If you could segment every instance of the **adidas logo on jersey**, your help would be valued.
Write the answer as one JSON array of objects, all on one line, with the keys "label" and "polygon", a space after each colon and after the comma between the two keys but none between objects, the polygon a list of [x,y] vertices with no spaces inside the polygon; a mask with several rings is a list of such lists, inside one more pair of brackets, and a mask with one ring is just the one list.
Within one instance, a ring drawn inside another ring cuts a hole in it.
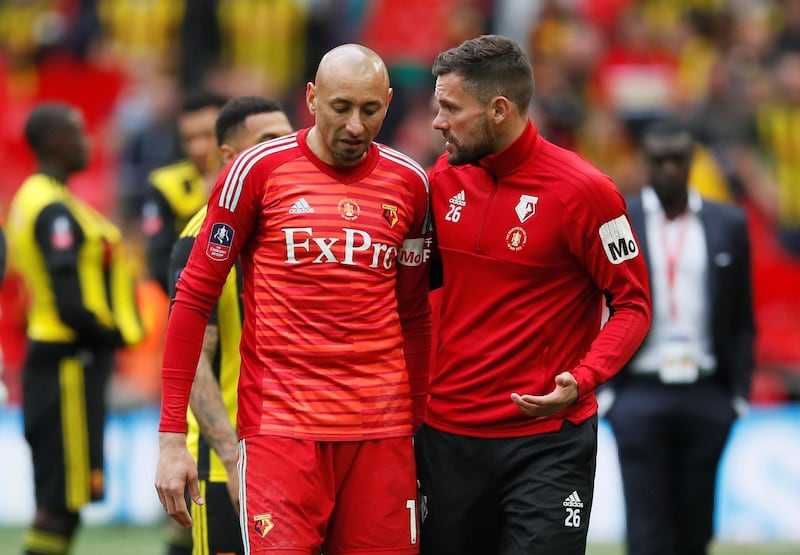
[{"label": "adidas logo on jersey", "polygon": [[298,201],[295,202],[289,210],[289,214],[303,214],[314,213],[314,210],[308,203],[305,199],[301,197]]},{"label": "adidas logo on jersey", "polygon": [[461,191],[449,199],[450,204],[459,206],[464,207],[466,206],[466,202],[465,193],[462,189]]},{"label": "adidas logo on jersey", "polygon": [[566,507],[582,508],[584,505],[579,496],[577,491],[573,491],[563,502],[563,506]]}]

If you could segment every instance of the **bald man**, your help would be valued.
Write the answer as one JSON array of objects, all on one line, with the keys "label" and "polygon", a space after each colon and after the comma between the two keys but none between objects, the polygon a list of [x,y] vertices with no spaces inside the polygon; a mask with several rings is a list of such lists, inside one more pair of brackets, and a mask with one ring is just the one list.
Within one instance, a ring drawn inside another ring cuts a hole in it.
[{"label": "bald man", "polygon": [[429,238],[427,178],[419,164],[403,154],[373,141],[384,120],[392,94],[385,65],[373,51],[352,43],[333,49],[322,58],[314,82],[307,85],[306,104],[315,121],[311,128],[246,149],[223,172],[212,193],[206,217],[178,283],[168,326],[162,373],[162,412],[156,489],[167,513],[184,526],[193,525],[183,494],[186,485],[194,502],[202,505],[195,463],[186,446],[186,410],[207,320],[235,260],[241,259],[243,322],[238,400],[240,515],[246,553],[333,555],[375,553],[403,555],[418,554],[418,509],[412,435],[423,416],[430,346],[430,327],[427,297]]}]

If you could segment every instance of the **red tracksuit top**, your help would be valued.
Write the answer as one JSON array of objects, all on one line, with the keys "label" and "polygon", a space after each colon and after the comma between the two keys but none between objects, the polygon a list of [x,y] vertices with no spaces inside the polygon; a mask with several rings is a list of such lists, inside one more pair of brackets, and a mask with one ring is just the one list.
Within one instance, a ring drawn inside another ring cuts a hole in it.
[{"label": "red tracksuit top", "polygon": [[319,160],[306,145],[307,130],[258,145],[241,153],[223,173],[212,191],[205,220],[179,280],[167,332],[162,375],[162,402],[161,431],[184,432],[186,405],[207,319],[235,260],[241,259],[244,304],[239,391],[238,431],[240,437],[265,434],[323,441],[347,441],[412,435],[412,396],[415,420],[421,421],[430,353],[430,327],[427,294],[429,238],[427,175],[413,160],[383,145],[373,144],[361,164],[341,172]]},{"label": "red tracksuit top", "polygon": [[[481,159],[478,165],[450,166],[444,154],[430,171],[431,202],[437,243],[444,270],[443,298],[435,366],[431,373],[426,423],[439,430],[476,437],[512,437],[558,430],[564,419],[578,423],[597,412],[594,389],[617,373],[643,341],[650,324],[650,297],[645,263],[627,216],[624,200],[610,179],[578,155],[544,140],[530,121],[522,135],[504,151]],[[520,411],[509,398],[511,393],[542,395],[554,390],[556,374],[569,370],[579,383],[579,400],[551,417],[531,418]],[[611,318],[600,330],[604,292],[610,305]]]}]

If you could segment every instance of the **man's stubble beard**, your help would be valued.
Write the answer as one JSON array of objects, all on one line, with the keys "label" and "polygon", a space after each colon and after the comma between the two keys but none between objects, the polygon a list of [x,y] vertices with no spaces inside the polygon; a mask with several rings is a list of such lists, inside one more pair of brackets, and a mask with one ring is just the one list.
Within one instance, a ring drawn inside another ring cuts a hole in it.
[{"label": "man's stubble beard", "polygon": [[467,145],[462,145],[456,144],[456,151],[448,156],[448,162],[452,165],[457,166],[471,164],[475,164],[481,159],[494,152],[494,138],[492,137],[488,123],[485,119],[480,119],[470,130],[466,136],[471,139],[471,144]]}]

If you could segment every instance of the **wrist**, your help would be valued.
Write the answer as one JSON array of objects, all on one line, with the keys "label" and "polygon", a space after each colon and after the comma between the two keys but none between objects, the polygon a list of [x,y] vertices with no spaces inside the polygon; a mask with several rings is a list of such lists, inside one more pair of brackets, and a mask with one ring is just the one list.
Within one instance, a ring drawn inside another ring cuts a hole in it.
[{"label": "wrist", "polygon": [[186,434],[179,432],[159,432],[159,448],[186,447]]}]

